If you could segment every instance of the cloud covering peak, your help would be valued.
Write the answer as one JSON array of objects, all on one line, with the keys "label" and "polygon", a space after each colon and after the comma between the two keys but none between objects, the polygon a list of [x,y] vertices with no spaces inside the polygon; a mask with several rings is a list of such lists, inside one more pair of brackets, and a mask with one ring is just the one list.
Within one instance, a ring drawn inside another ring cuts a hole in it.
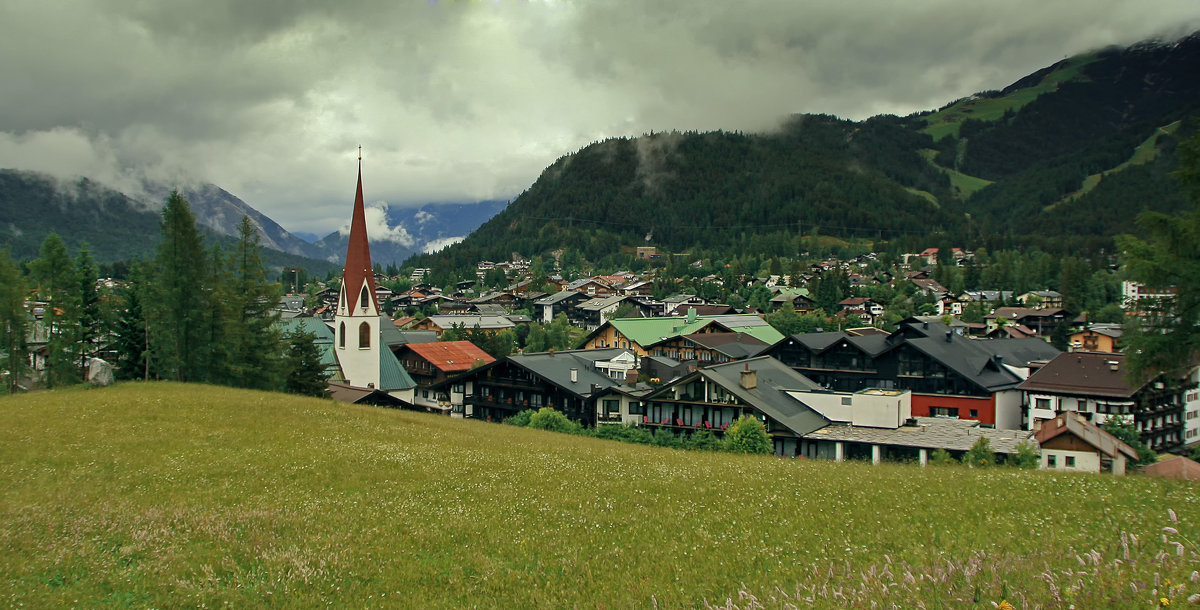
[{"label": "cloud covering peak", "polygon": [[852,118],[925,110],[980,90],[999,88],[1064,56],[1156,36],[1175,37],[1200,28],[1200,4],[1192,0],[1067,0],[1052,3],[1023,0],[985,4],[933,0],[917,3],[690,0],[585,2],[568,0],[271,2],[225,0],[49,2],[21,0],[0,4],[0,165],[64,175],[87,175],[125,189],[146,181],[218,183],[290,229],[321,233],[344,223],[353,188],[357,146],[363,146],[364,187],[369,198],[397,205],[512,198],[556,158],[595,140],[655,130],[768,129],[789,113],[821,112]]}]

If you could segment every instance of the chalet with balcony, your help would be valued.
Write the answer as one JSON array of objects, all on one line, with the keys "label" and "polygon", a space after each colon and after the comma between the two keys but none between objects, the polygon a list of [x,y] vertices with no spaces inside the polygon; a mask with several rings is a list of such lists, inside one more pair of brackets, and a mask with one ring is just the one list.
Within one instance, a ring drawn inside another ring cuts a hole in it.
[{"label": "chalet with balcony", "polygon": [[772,358],[760,357],[752,359],[707,367],[684,376],[645,396],[642,425],[679,432],[692,432],[703,429],[713,431],[718,437],[734,421],[745,414],[762,420],[773,440],[776,455],[796,456],[798,440],[802,435],[828,425],[829,421],[819,413],[792,396],[790,392],[824,391],[819,386]]},{"label": "chalet with balcony", "polygon": [[1178,379],[1162,374],[1146,377],[1131,384],[1124,354],[1074,352],[1061,354],[1036,371],[1019,386],[1025,397],[1023,406],[1030,425],[1051,420],[1063,413],[1074,412],[1099,425],[1114,417],[1131,417],[1143,441],[1154,451],[1166,451],[1180,447],[1185,443],[1184,420],[1186,392],[1196,386],[1188,378]]},{"label": "chalet with balcony", "polygon": [[1029,375],[1029,362],[1048,360],[1060,352],[1039,339],[1001,340],[971,340],[942,323],[908,319],[892,334],[856,336],[843,332],[794,335],[775,344],[764,353],[776,358],[821,386],[835,391],[852,392],[870,388],[911,390],[913,416],[973,419],[984,425],[1007,429],[1022,428],[1020,383]]},{"label": "chalet with balcony", "polygon": [[[586,426],[594,426],[597,420],[597,399],[610,388],[628,384],[628,369],[623,369],[623,354],[635,355],[624,349],[597,349],[513,355],[474,369],[445,383],[463,384],[463,417],[499,422],[525,409],[553,408]],[[620,378],[614,378],[614,370],[619,372]]]},{"label": "chalet with balcony", "polygon": [[496,359],[468,341],[449,341],[441,342],[404,344],[397,352],[397,357],[416,384],[413,404],[432,412],[449,413],[456,410],[461,414],[462,400],[465,391],[461,384],[444,384],[448,379],[463,374],[478,365],[493,363]]},{"label": "chalet with balcony", "polygon": [[558,314],[566,314],[577,305],[589,300],[589,296],[573,290],[563,290],[553,294],[536,299],[533,303],[535,319],[545,324],[551,323]]}]

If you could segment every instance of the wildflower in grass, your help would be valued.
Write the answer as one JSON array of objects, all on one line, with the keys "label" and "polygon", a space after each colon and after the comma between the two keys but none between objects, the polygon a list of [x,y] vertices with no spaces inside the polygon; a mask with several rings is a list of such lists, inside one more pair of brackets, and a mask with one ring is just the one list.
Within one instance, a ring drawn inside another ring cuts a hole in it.
[{"label": "wildflower in grass", "polygon": [[1159,599],[1159,603],[1160,607],[1165,607],[1170,605],[1170,599],[1166,597],[1160,597]]},{"label": "wildflower in grass", "polygon": [[1014,610],[1013,605],[1006,600],[1002,600],[997,606],[997,610]]}]

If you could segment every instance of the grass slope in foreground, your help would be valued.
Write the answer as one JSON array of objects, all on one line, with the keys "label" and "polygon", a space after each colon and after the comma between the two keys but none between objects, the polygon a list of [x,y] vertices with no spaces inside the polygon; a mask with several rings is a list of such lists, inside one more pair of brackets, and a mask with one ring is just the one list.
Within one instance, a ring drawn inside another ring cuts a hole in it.
[{"label": "grass slope in foreground", "polygon": [[55,391],[0,400],[0,520],[0,605],[33,607],[99,606],[462,607],[646,607],[783,605],[990,608],[1004,598],[1019,607],[1147,607],[1167,598],[1179,603],[1200,589],[1189,577],[1197,564],[1198,495],[1194,486],[1143,478],[815,462],[673,451],[412,413],[345,406],[326,401],[212,387],[165,384],[126,384],[103,390]]}]

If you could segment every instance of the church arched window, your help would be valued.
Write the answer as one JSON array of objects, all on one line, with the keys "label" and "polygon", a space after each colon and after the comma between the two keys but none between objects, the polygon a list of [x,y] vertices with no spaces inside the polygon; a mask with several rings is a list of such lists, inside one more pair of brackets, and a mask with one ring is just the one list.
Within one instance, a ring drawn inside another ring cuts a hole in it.
[{"label": "church arched window", "polygon": [[345,345],[345,336],[346,330],[344,321],[339,326],[339,347],[344,349]]},{"label": "church arched window", "polygon": [[369,294],[368,289],[366,285],[364,285],[361,290],[360,297],[360,306],[364,309],[368,308],[369,298]]},{"label": "church arched window", "polygon": [[371,328],[369,322],[362,322],[359,327],[359,348],[368,348],[371,344]]}]

